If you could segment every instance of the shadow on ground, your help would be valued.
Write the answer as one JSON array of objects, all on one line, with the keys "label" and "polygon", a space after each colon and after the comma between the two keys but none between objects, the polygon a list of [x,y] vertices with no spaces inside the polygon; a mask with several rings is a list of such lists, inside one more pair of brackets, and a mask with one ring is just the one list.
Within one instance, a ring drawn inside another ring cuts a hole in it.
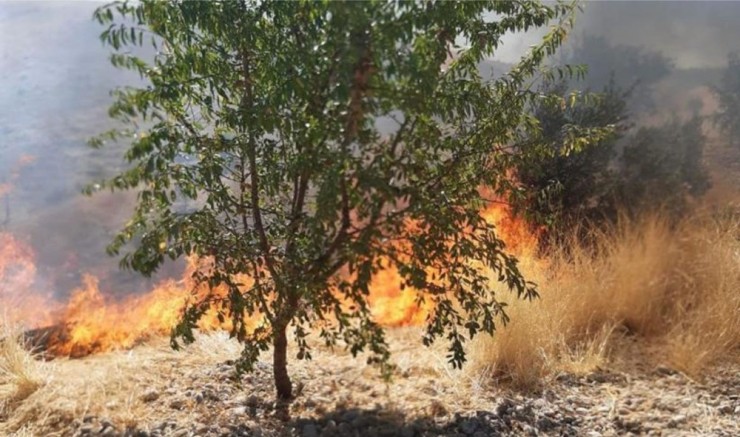
[{"label": "shadow on ground", "polygon": [[286,435],[295,435],[303,437],[325,437],[376,436],[380,437],[453,436],[470,436],[479,437],[505,435],[538,435],[542,434],[577,435],[576,418],[561,417],[557,419],[535,414],[532,408],[526,405],[516,405],[510,400],[504,399],[494,411],[478,411],[452,417],[442,416],[438,418],[428,416],[409,419],[400,411],[372,409],[348,409],[332,411],[318,418],[295,418],[289,422],[285,430]]}]

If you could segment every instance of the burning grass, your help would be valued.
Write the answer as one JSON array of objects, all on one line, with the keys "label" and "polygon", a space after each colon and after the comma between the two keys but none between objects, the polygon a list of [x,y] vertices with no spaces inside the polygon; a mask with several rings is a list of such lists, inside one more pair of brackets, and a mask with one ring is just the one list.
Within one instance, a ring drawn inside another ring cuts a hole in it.
[{"label": "burning grass", "polygon": [[[352,381],[365,381],[368,393],[384,393],[402,409],[435,416],[439,411],[493,407],[469,404],[471,399],[488,399],[502,388],[489,385],[492,380],[508,381],[518,388],[554,384],[552,377],[561,373],[584,374],[616,364],[619,354],[632,354],[627,336],[642,340],[638,343],[658,352],[648,358],[700,379],[709,366],[732,354],[740,343],[740,218],[731,215],[722,219],[696,218],[673,226],[656,216],[637,221],[625,221],[609,231],[593,234],[594,245],[571,244],[553,250],[547,257],[536,257],[529,243],[518,246],[524,271],[539,283],[542,298],[534,302],[510,301],[511,322],[491,339],[480,337],[472,344],[472,362],[465,372],[452,371],[446,364],[444,346],[440,343],[430,350],[420,350],[417,327],[393,331],[391,338],[399,373],[393,385],[376,389],[378,374],[340,351],[330,351],[317,344],[317,363],[294,362],[291,367],[299,380],[313,380],[317,371],[329,379],[350,371]],[[22,337],[15,330],[1,335],[5,340],[0,346],[0,398],[5,406],[0,431],[42,435],[64,434],[64,430],[90,416],[109,418],[120,429],[140,429],[142,423],[156,423],[166,416],[187,424],[195,414],[225,414],[219,411],[199,410],[197,403],[181,410],[172,410],[169,393],[189,393],[194,379],[201,378],[206,385],[211,371],[239,355],[239,345],[221,331],[203,335],[182,354],[169,350],[164,338],[156,338],[129,351],[106,352],[80,359],[61,359],[49,364],[35,360],[24,348]],[[273,389],[268,374],[251,378],[248,392],[271,399]],[[420,386],[434,395],[435,402],[414,404]],[[152,389],[163,399],[152,404],[144,400]],[[224,389],[236,397],[243,388]],[[350,402],[339,398],[337,405]]]},{"label": "burning grass", "polygon": [[[528,278],[540,284],[541,299],[532,302],[518,301],[505,294],[512,322],[491,338],[479,337],[471,344],[471,363],[463,373],[448,369],[443,343],[421,352],[416,327],[392,331],[401,388],[384,389],[408,391],[388,397],[403,400],[405,410],[421,386],[440,383],[434,398],[462,409],[491,407],[466,404],[472,398],[488,398],[503,386],[491,387],[492,379],[520,389],[553,384],[553,378],[561,373],[585,374],[612,366],[634,350],[623,346],[636,339],[652,353],[636,359],[650,359],[652,365],[665,365],[700,380],[711,365],[727,358],[735,360],[740,340],[740,216],[729,214],[723,217],[696,217],[674,225],[658,216],[623,222],[609,230],[592,234],[591,245],[578,244],[576,240],[551,250],[546,256],[536,255],[535,241],[516,222],[502,227]],[[0,430],[30,435],[51,435],[90,415],[110,418],[122,429],[176,414],[184,423],[189,421],[187,408],[175,413],[167,403],[154,409],[142,399],[152,387],[161,394],[187,392],[192,378],[238,356],[240,346],[220,331],[203,335],[183,353],[171,352],[162,336],[186,293],[183,283],[165,282],[148,295],[118,303],[105,301],[93,280],[73,296],[87,296],[70,302],[52,315],[65,321],[69,333],[99,327],[104,335],[95,355],[80,359],[58,359],[51,363],[39,362],[29,353],[18,330],[0,333]],[[318,363],[292,363],[294,373],[308,382],[318,370],[322,379],[349,368],[355,374],[351,380],[373,379],[378,375],[339,351],[330,351],[317,345]],[[395,275],[390,275],[374,293],[374,311],[392,325],[414,324],[421,316],[400,303],[408,301],[391,283]],[[0,264],[0,276],[4,272],[5,295],[31,281],[34,271],[31,253],[18,244],[6,244],[5,265]],[[272,398],[272,387],[267,377],[261,397]],[[126,329],[129,318],[140,321],[133,329]],[[384,305],[398,309],[402,312],[383,311]],[[5,243],[18,243],[8,236]],[[112,321],[116,329],[108,329]]]},{"label": "burning grass", "polygon": [[[31,331],[34,343],[42,348],[47,355],[80,358],[91,354],[133,347],[153,337],[167,335],[179,319],[186,304],[198,301],[207,295],[226,296],[228,292],[225,286],[210,288],[204,284],[196,284],[192,276],[195,271],[209,267],[209,259],[188,258],[186,268],[181,279],[163,279],[146,294],[124,294],[124,299],[113,299],[106,285],[90,274],[83,275],[82,284],[70,293],[65,301],[40,291],[34,250],[26,243],[10,234],[0,232],[0,305],[13,309],[12,320],[24,323]],[[431,308],[429,304],[419,308],[414,290],[401,288],[401,277],[397,270],[389,268],[379,272],[372,282],[368,302],[375,320],[387,327],[416,326],[423,324]],[[537,245],[537,239],[523,221],[512,217],[506,207],[499,203],[494,203],[482,213],[487,221],[496,225],[512,251],[525,259],[532,258]],[[212,308],[200,319],[199,328],[204,331],[227,329],[229,324],[220,321],[217,312]],[[261,318],[255,315],[248,323],[256,325]],[[243,277],[242,282],[247,284],[252,280]]]},{"label": "burning grass", "polygon": [[533,387],[561,372],[588,372],[607,365],[611,347],[618,336],[636,336],[657,346],[656,359],[695,378],[701,378],[706,368],[718,360],[733,353],[740,344],[740,223],[737,216],[715,217],[696,217],[673,226],[658,215],[637,220],[623,220],[611,229],[593,234],[594,245],[586,246],[573,239],[570,243],[553,249],[546,260],[524,259],[524,271],[540,285],[541,299],[534,303],[512,302],[509,311],[512,322],[491,338],[480,338],[474,343],[472,371],[510,381],[519,387]]}]

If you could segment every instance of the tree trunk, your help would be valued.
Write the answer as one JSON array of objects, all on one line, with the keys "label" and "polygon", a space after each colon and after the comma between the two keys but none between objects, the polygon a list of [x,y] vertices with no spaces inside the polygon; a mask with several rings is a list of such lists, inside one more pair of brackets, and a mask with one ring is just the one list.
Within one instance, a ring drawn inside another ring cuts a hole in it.
[{"label": "tree trunk", "polygon": [[277,398],[281,400],[288,400],[292,399],[292,384],[287,371],[287,343],[286,330],[287,326],[279,326],[275,328],[273,364],[274,379],[277,392]]}]

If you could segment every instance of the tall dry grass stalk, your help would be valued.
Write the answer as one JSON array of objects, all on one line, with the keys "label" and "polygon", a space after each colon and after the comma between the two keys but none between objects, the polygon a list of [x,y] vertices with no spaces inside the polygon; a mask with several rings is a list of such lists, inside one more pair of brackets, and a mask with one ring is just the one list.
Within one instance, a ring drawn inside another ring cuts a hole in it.
[{"label": "tall dry grass stalk", "polygon": [[44,364],[35,359],[24,341],[23,334],[19,327],[6,322],[0,322],[0,416],[5,414],[16,405],[36,392],[45,382]]},{"label": "tall dry grass stalk", "polygon": [[698,378],[702,370],[740,345],[740,220],[730,215],[722,219],[696,218],[672,226],[660,216],[654,215],[638,220],[624,220],[609,230],[592,233],[592,245],[583,245],[572,239],[541,259],[525,259],[522,266],[526,274],[540,285],[541,300],[533,302],[512,302],[509,308],[511,323],[497,332],[493,338],[480,338],[474,343],[472,371],[496,375],[522,387],[530,387],[559,372],[587,372],[606,364],[613,339],[618,335],[635,335],[648,338],[661,345],[662,358],[676,368]]},{"label": "tall dry grass stalk", "polygon": [[676,368],[692,376],[700,377],[706,366],[736,351],[740,344],[740,215],[735,214],[711,222],[711,226],[703,226],[684,242],[686,257],[683,267],[683,278],[681,292],[677,298],[678,303],[673,314],[671,327],[665,336],[665,349],[667,361]]}]

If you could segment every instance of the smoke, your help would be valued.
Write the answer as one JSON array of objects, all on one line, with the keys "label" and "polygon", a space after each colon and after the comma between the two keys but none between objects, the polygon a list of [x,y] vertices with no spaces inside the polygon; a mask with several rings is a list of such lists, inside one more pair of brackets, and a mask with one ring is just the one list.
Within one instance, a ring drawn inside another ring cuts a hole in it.
[{"label": "smoke", "polygon": [[[696,68],[714,68],[726,65],[727,53],[740,50],[740,2],[700,1],[592,1],[583,3],[583,11],[577,16],[575,28],[572,33],[571,42],[576,43],[584,37],[603,37],[612,45],[622,45],[639,47],[654,52],[661,52],[674,61],[676,67],[681,69]],[[533,32],[506,35],[502,49],[494,56],[497,60],[509,63],[515,62],[528,47],[538,42],[547,29],[539,29]]]},{"label": "smoke", "polygon": [[579,32],[607,38],[612,44],[640,46],[655,51],[660,51],[673,60],[678,68],[699,68],[722,67],[726,62],[728,53],[740,49],[740,2],[690,1],[626,1],[624,2],[589,2],[585,4],[584,12],[576,24],[576,37]]},{"label": "smoke", "polygon": [[[80,190],[85,184],[110,175],[123,166],[121,149],[90,150],[85,144],[86,139],[113,126],[106,114],[110,99],[108,92],[117,86],[139,84],[137,75],[112,68],[107,59],[109,50],[97,39],[102,28],[91,19],[93,11],[103,3],[74,1],[52,2],[0,2],[0,157],[0,228],[16,235],[26,237],[39,253],[39,266],[76,273],[66,281],[76,284],[82,271],[114,272],[119,282],[133,281],[134,276],[116,271],[117,260],[100,256],[112,234],[127,217],[132,199],[127,195],[101,195],[91,199],[80,197]],[[573,35],[574,42],[585,34],[603,36],[612,44],[641,46],[650,51],[661,51],[679,67],[719,67],[725,65],[727,52],[740,48],[740,3],[698,2],[607,2],[585,4],[585,12],[578,17]],[[512,63],[547,30],[507,36],[496,59]],[[25,154],[38,157],[16,176],[16,165]],[[493,64],[498,73],[506,67]]]},{"label": "smoke", "polygon": [[[112,234],[129,215],[132,200],[129,194],[83,197],[80,192],[84,185],[111,175],[125,165],[120,147],[93,150],[86,145],[88,138],[115,126],[108,118],[107,109],[112,100],[108,92],[115,87],[136,84],[139,77],[133,73],[114,69],[108,60],[109,49],[103,46],[98,37],[102,29],[92,18],[93,11],[103,3],[71,1],[57,2],[0,2],[0,147],[0,229],[26,241],[37,251],[38,273],[52,281],[52,288],[62,293],[79,285],[82,272],[91,272],[126,285],[125,289],[143,289],[149,286],[132,273],[119,272],[116,259],[101,256]],[[35,156],[31,163],[26,156]]]}]

